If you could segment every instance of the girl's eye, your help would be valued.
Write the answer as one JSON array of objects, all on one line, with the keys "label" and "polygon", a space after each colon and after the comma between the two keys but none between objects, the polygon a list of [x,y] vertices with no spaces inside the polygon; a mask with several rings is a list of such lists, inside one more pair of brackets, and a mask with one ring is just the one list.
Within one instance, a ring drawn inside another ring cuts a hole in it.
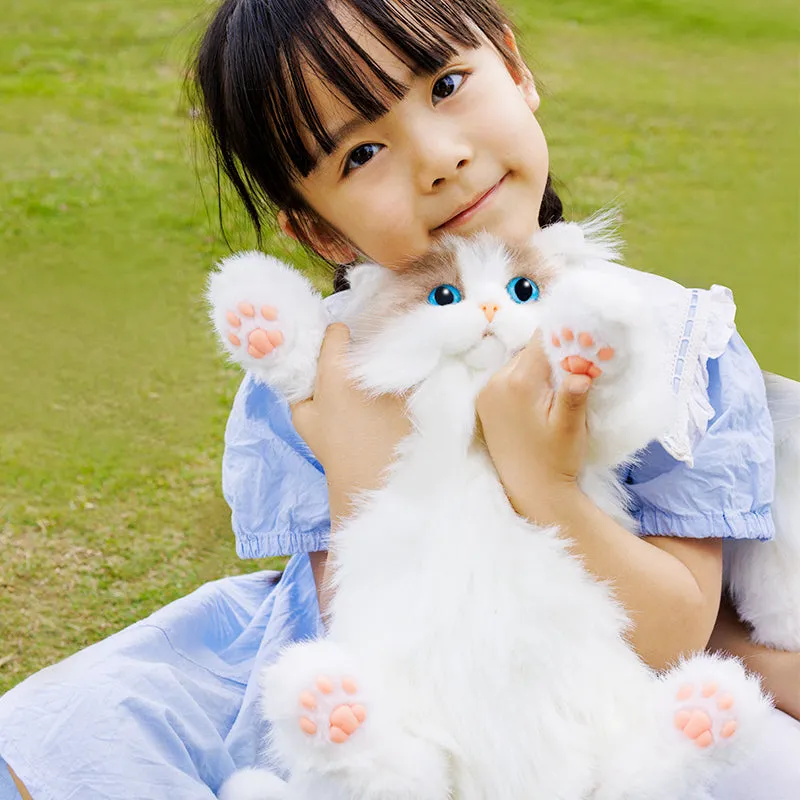
[{"label": "girl's eye", "polygon": [[445,284],[437,287],[431,291],[428,297],[428,303],[437,306],[444,306],[461,302],[462,297],[459,291],[455,286],[449,284]]},{"label": "girl's eye", "polygon": [[506,289],[512,300],[519,304],[522,304],[538,300],[540,292],[537,284],[525,277],[515,277],[507,284]]},{"label": "girl's eye", "polygon": [[368,162],[375,156],[382,145],[371,143],[361,145],[355,148],[349,155],[345,164],[345,174],[361,167]]},{"label": "girl's eye", "polygon": [[437,80],[433,87],[432,93],[434,102],[436,102],[450,96],[458,90],[466,78],[466,74],[462,72],[454,72],[443,76]]}]

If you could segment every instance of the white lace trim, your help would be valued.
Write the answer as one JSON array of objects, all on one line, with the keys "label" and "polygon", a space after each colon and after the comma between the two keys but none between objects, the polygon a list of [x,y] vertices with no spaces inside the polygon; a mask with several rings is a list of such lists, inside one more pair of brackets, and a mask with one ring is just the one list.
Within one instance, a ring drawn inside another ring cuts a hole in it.
[{"label": "white lace trim", "polygon": [[671,429],[660,441],[667,451],[677,460],[693,465],[693,450],[706,431],[709,422],[715,413],[708,396],[709,379],[707,361],[722,356],[735,330],[734,320],[736,308],[731,290],[723,286],[713,285],[709,291],[696,289],[688,290],[685,314],[673,340],[675,344],[672,360],[672,388],[679,400],[677,417]]}]

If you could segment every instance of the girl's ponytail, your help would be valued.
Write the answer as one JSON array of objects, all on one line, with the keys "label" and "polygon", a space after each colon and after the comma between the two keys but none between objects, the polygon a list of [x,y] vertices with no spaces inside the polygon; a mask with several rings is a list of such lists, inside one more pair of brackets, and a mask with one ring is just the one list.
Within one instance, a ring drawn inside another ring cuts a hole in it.
[{"label": "girl's ponytail", "polygon": [[557,222],[563,221],[563,204],[553,185],[552,176],[548,175],[541,206],[539,213],[539,226],[542,228]]}]

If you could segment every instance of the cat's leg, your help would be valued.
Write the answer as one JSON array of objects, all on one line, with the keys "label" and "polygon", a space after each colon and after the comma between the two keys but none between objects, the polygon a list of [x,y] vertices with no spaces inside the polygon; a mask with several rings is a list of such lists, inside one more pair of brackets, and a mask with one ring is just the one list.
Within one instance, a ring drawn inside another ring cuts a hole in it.
[{"label": "cat's leg", "polygon": [[227,258],[209,276],[206,295],[210,306],[210,317],[222,345],[232,360],[253,373],[261,380],[278,391],[291,403],[308,398],[313,392],[318,356],[328,319],[321,296],[303,275],[277,259],[257,252],[246,252]]},{"label": "cat's leg", "polygon": [[265,668],[262,677],[262,710],[271,727],[270,743],[276,755],[292,774],[291,786],[297,781],[328,788],[328,796],[384,800],[446,800],[449,795],[449,770],[446,756],[441,748],[428,741],[411,735],[404,727],[400,705],[376,676],[368,675],[345,649],[327,639],[294,644],[285,649],[275,663]]},{"label": "cat's leg", "polygon": [[623,271],[575,268],[558,277],[542,302],[542,336],[556,386],[568,373],[589,375],[593,382],[587,408],[590,443],[590,462],[614,465],[666,431],[674,415],[674,400],[666,367],[667,343],[654,315],[639,291]]},{"label": "cat's leg", "polygon": [[775,493],[771,507],[775,528],[774,541],[734,540],[725,542],[725,579],[740,617],[753,627],[752,640],[769,647],[800,652],[800,492],[800,383],[783,377],[764,373],[768,402],[774,428],[775,454]]},{"label": "cat's leg", "polygon": [[[798,526],[798,517],[787,526],[781,526],[776,519],[776,535],[773,541],[743,540],[726,540],[724,546],[727,586],[738,615],[752,626],[751,640],[767,647],[795,652],[800,651],[800,543],[793,528]],[[797,496],[798,482],[793,490]]]},{"label": "cat's leg", "polygon": [[739,661],[703,653],[685,661],[660,677],[654,678],[645,692],[631,707],[636,709],[632,727],[615,736],[609,757],[603,759],[602,774],[595,800],[691,800],[708,797],[708,791],[722,770],[738,764],[758,741],[768,720],[771,705],[762,692],[757,678],[746,673]]}]

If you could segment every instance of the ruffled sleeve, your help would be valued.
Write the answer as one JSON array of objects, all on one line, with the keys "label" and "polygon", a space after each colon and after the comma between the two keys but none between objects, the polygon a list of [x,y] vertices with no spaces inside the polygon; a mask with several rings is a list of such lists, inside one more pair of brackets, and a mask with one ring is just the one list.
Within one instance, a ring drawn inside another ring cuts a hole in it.
[{"label": "ruffled sleeve", "polygon": [[327,486],[322,468],[293,427],[288,403],[248,374],[240,386],[226,427],[222,471],[223,494],[232,511],[232,526],[236,539],[236,550],[240,558],[260,558],[326,550],[330,528]]},{"label": "ruffled sleeve", "polygon": [[[674,390],[683,403],[683,414],[668,435],[649,447],[638,464],[624,476],[630,495],[632,512],[643,534],[700,538],[773,539],[774,529],[771,513],[775,476],[773,430],[761,370],[740,336],[734,332],[732,312],[724,291],[712,296],[698,341],[685,344],[683,337],[676,347]],[[693,373],[687,381],[681,380],[687,370]],[[681,352],[685,360],[682,369],[679,365]]]}]

